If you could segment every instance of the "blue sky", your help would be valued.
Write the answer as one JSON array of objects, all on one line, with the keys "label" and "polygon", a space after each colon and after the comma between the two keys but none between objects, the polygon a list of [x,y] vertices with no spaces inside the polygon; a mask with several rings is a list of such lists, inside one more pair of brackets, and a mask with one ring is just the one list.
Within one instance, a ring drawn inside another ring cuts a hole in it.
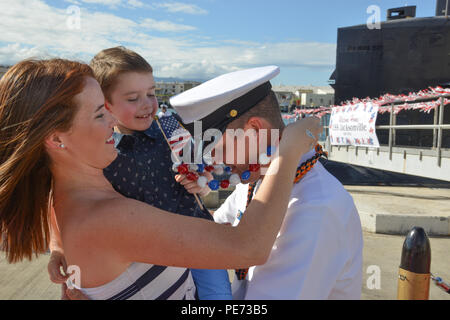
[{"label": "blue sky", "polygon": [[[408,5],[417,5],[417,17],[434,16],[436,2],[432,0],[315,0],[279,0],[275,1],[259,0],[205,0],[178,1],[155,0],[151,1],[133,0],[1,0],[0,5],[2,16],[0,23],[0,64],[11,64],[31,56],[44,57],[55,56],[88,61],[101,49],[118,45],[124,45],[142,54],[153,65],[156,77],[176,77],[190,79],[208,79],[223,73],[250,67],[273,64],[281,66],[281,74],[271,82],[275,84],[296,85],[326,85],[335,65],[337,28],[347,26],[366,23],[370,15],[366,11],[369,6],[376,5],[380,7],[382,21],[386,20],[386,9]],[[79,17],[76,11],[67,11],[70,6],[79,9]],[[75,22],[80,21],[79,28]]]}]

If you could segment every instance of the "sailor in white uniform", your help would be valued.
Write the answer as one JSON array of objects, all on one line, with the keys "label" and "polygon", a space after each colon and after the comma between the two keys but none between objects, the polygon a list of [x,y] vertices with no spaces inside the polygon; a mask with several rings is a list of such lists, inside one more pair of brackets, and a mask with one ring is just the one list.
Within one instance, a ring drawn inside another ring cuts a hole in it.
[{"label": "sailor in white uniform", "polygon": [[[339,182],[318,162],[292,189],[291,198],[285,218],[268,260],[264,265],[251,267],[245,280],[234,279],[232,286],[234,299],[360,299],[362,284],[362,250],[363,244],[360,220],[352,198]],[[214,214],[215,221],[219,223],[230,223],[235,226],[239,223],[240,214],[245,211],[247,199],[248,184],[239,184],[234,191]],[[313,151],[303,157],[302,162],[313,155]]]},{"label": "sailor in white uniform", "polygon": [[[311,151],[301,159],[297,176],[285,218],[268,260],[265,264],[251,267],[247,273],[242,270],[236,273],[242,280],[235,278],[232,284],[234,299],[360,299],[362,284],[362,255],[363,243],[360,219],[352,198],[340,182],[327,171],[317,159],[322,155],[318,148]],[[278,67],[271,66],[234,72],[216,78],[183,93],[171,99],[171,103],[184,127],[194,136],[194,121],[202,120],[203,132],[211,128],[217,128],[223,133],[225,129],[248,128],[264,129],[279,128],[282,132],[283,126],[277,101],[271,89],[269,80],[279,73]],[[229,223],[236,226],[243,215],[253,193],[257,192],[260,181],[264,178],[259,164],[248,164],[248,156],[245,164],[225,163],[244,178],[244,169],[248,174],[214,214],[214,218],[217,223]],[[258,149],[261,159],[268,156]],[[251,153],[247,144],[246,154]],[[249,193],[250,181],[253,191]],[[219,144],[226,140],[222,137]]]}]

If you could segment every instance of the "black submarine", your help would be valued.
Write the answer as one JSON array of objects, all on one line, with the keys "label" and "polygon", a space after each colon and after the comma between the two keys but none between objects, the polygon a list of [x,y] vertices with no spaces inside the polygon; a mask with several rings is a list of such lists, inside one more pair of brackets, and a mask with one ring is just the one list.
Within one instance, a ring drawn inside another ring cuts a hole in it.
[{"label": "black submarine", "polygon": [[[448,16],[450,9],[449,0],[437,0],[436,7],[436,13],[435,17],[416,18],[416,6],[407,6],[387,10],[387,21],[381,22],[378,28],[369,29],[368,24],[338,28],[337,37],[336,67],[330,78],[329,84],[335,89],[335,105],[354,98],[376,98],[386,93],[397,95],[406,94],[437,86],[450,87],[450,20]],[[429,148],[433,146],[433,130],[397,130],[395,145]],[[434,111],[428,114],[415,110],[409,110],[398,113],[396,121],[398,125],[405,124],[433,124],[434,118]],[[386,145],[388,141],[388,130],[376,130],[380,143]],[[443,130],[442,148],[450,148],[450,130]],[[389,113],[378,115],[376,125],[384,125],[389,124]],[[444,110],[444,124],[450,123],[450,107],[446,106]]]}]

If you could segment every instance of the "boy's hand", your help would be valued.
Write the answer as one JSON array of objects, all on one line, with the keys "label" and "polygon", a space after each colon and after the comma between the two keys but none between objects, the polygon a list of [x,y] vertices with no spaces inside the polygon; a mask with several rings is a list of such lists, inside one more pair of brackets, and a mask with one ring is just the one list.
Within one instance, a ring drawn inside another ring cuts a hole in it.
[{"label": "boy's hand", "polygon": [[[211,190],[210,189],[207,184],[204,188],[202,188],[198,185],[196,181],[192,181],[188,179],[187,179],[186,175],[176,174],[175,179],[178,183],[182,184],[189,193],[193,194],[197,194],[201,196],[205,196],[208,195]],[[198,175],[208,178],[208,182],[212,180],[213,180],[213,176],[210,172],[206,171]]]},{"label": "boy's hand", "polygon": [[[67,275],[67,264],[65,259],[64,254],[58,251],[55,250],[51,252],[51,254],[50,259],[47,267],[48,269],[49,276],[51,281],[58,284],[62,284],[66,282],[66,281],[69,277],[69,275]],[[61,271],[61,266],[63,269],[64,274]]]}]

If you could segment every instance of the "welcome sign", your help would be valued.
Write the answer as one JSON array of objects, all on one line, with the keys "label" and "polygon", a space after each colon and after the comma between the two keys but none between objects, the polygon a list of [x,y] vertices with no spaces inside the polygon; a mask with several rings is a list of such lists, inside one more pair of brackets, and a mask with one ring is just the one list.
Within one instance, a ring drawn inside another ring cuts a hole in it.
[{"label": "welcome sign", "polygon": [[376,134],[375,125],[378,112],[378,104],[366,103],[360,103],[352,105],[348,105],[332,108],[331,116],[329,125],[330,131],[330,140],[332,145],[348,145],[370,147],[379,147],[379,142]]}]

